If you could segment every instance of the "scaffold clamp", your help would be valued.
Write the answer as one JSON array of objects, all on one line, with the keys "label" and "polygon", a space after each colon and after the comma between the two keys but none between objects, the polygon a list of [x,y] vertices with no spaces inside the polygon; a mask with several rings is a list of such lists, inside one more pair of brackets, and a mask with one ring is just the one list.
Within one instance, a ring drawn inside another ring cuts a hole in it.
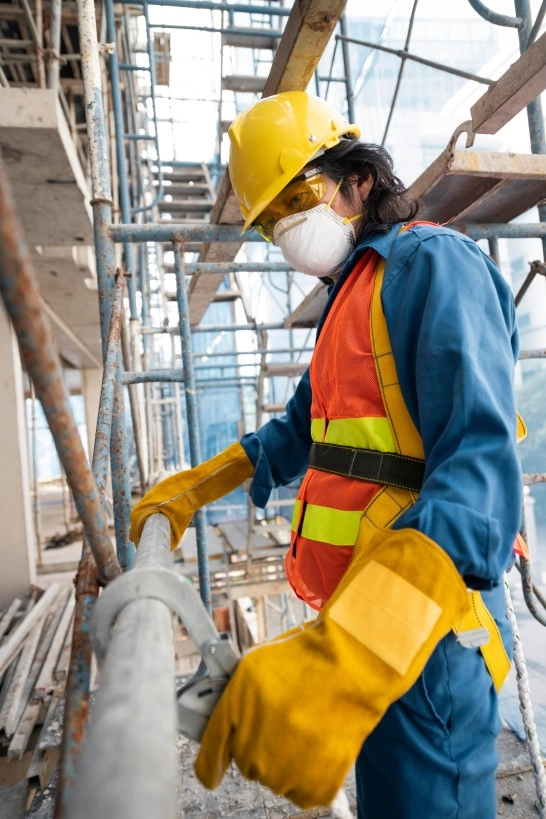
[{"label": "scaffold clamp", "polygon": [[208,674],[195,677],[177,692],[178,716],[178,727],[181,733],[199,741],[206,726],[209,717],[239,661],[240,657],[228,634],[218,632],[211,617],[191,582],[168,569],[167,568],[136,568],[118,577],[104,589],[94,608],[90,624],[90,638],[100,667],[104,661],[112,627],[121,610],[130,603],[145,598],[160,600],[177,615],[200,653]]}]

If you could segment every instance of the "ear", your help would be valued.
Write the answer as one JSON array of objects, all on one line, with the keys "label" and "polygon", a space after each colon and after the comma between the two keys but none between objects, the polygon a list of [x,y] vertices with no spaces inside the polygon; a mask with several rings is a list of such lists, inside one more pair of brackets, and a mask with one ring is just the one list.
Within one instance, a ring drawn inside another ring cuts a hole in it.
[{"label": "ear", "polygon": [[374,182],[372,174],[368,174],[368,175],[358,178],[356,185],[356,191],[358,196],[363,204],[366,202],[373,187]]}]

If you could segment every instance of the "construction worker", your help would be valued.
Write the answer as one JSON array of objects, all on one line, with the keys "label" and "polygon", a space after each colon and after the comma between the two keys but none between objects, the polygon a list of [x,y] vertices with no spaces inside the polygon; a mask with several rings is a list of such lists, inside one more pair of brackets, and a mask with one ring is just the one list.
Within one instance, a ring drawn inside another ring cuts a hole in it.
[{"label": "construction worker", "polygon": [[446,227],[413,221],[417,207],[393,171],[391,158],[383,148],[360,141],[360,130],[324,102],[301,92],[285,92],[259,101],[236,118],[230,129],[230,175],[246,223],[279,247],[289,264],[328,283],[330,295],[319,323],[313,359],[281,418],[273,419],[208,462],[162,481],[133,508],[131,529],[136,543],[147,516],[161,510],[171,521],[173,547],[179,541],[195,509],[227,493],[251,476],[250,497],[263,508],[272,489],[303,478],[296,502],[285,572],[297,595],[320,612],[315,620],[245,654],[209,721],[196,762],[196,774],[209,789],[218,786],[232,758],[246,777],[256,779],[303,808],[329,804],[356,760],[358,819],[493,819],[495,814],[496,737],[500,728],[496,694],[510,665],[511,637],[504,615],[503,573],[511,566],[522,506],[522,483],[517,454],[513,375],[518,346],[514,304],[510,289],[494,265],[473,241]]}]

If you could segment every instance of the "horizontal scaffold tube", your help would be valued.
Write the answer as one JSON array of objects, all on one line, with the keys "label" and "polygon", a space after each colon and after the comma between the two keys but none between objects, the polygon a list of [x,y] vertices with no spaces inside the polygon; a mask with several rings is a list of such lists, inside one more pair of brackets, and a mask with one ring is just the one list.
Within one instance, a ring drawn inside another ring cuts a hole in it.
[{"label": "horizontal scaffold tube", "polygon": [[[172,242],[195,241],[210,242],[248,242],[265,241],[256,231],[250,230],[241,235],[241,227],[237,225],[211,225],[172,223],[173,224],[112,225],[109,230],[113,242]],[[449,226],[475,239],[500,238],[542,238],[546,236],[546,221],[535,223],[506,223],[451,225]]]},{"label": "horizontal scaffold tube", "polygon": [[[122,819],[173,819],[176,815],[176,793],[177,777],[175,747],[176,729],[175,672],[171,609],[163,601],[147,597],[137,597],[119,612],[101,669],[100,683],[80,762],[78,781],[67,809],[70,819],[95,819],[99,817]],[[141,568],[170,568],[172,564],[170,553],[170,524],[165,516],[157,513],[146,520],[132,572]]]},{"label": "horizontal scaffold tube", "polygon": [[546,236],[546,222],[526,223],[517,223],[512,223],[471,224],[459,225],[456,224],[448,226],[453,228],[475,240],[495,238],[542,238]]},{"label": "horizontal scaffold tube", "polygon": [[[270,6],[251,5],[242,3],[233,3],[211,2],[207,0],[147,0],[147,5],[152,6],[158,5],[163,6],[169,6],[179,8],[189,8],[216,11],[241,12],[252,14],[254,13],[259,14],[275,16],[289,16],[291,9],[274,5]],[[138,5],[140,0],[121,0],[121,4],[129,4]]]},{"label": "horizontal scaffold tube", "polygon": [[186,241],[199,242],[244,242],[265,241],[256,231],[249,231],[242,236],[240,225],[191,224],[177,223],[170,224],[149,224],[129,225],[125,224],[111,225],[108,230],[112,239],[115,243],[130,242],[182,242]]}]

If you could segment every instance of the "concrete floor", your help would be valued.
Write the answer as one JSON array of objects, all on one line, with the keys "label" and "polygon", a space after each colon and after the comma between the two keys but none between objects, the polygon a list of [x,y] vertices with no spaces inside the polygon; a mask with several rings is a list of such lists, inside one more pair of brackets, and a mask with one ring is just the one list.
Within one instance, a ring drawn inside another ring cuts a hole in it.
[{"label": "concrete floor", "polygon": [[[221,786],[214,793],[204,790],[193,774],[193,766],[196,750],[195,742],[180,736],[177,741],[177,752],[179,776],[176,819],[297,819],[315,819],[332,816],[328,809],[301,811],[285,800],[277,797],[257,783],[244,780],[233,766],[229,769]],[[501,760],[497,780],[497,817],[504,819],[532,819],[539,816],[536,804],[536,793],[534,779],[529,767],[529,759],[525,746],[509,730],[504,730],[499,739],[499,749]],[[8,790],[0,787],[0,819],[52,819],[54,802],[54,782],[51,786],[37,793],[29,810],[24,812],[25,791],[19,785]],[[347,780],[345,787],[352,813],[356,817],[354,776],[352,772]]]}]

